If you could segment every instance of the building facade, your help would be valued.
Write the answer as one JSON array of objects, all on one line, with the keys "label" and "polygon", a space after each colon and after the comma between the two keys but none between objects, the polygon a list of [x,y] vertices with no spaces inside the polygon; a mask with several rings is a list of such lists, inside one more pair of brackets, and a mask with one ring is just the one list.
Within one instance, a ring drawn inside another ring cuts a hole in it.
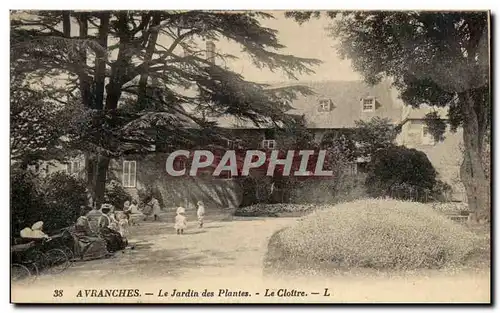
[{"label": "building facade", "polygon": [[436,108],[423,105],[417,109],[408,107],[404,107],[401,125],[401,131],[397,139],[397,143],[404,146],[422,151],[426,154],[430,161],[438,172],[438,178],[451,186],[452,191],[449,197],[449,201],[466,201],[466,196],[464,187],[460,179],[460,168],[463,157],[463,138],[462,130],[459,128],[456,132],[452,132],[448,125],[442,141],[436,141],[434,137],[429,130],[426,121],[426,115],[432,112],[436,112],[442,120],[446,120],[448,115],[447,110],[443,108]]}]

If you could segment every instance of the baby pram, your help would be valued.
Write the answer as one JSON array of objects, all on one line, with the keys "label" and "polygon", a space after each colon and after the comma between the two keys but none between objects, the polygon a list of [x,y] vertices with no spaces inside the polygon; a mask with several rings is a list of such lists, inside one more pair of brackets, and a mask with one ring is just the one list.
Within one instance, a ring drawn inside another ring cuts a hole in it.
[{"label": "baby pram", "polygon": [[32,274],[37,275],[41,272],[47,272],[53,274],[59,273],[67,269],[71,265],[69,256],[67,254],[64,250],[59,248],[58,244],[52,244],[52,237],[47,238],[15,238],[14,241],[15,245],[11,247],[11,258],[13,264],[21,264],[28,267],[28,268]]}]

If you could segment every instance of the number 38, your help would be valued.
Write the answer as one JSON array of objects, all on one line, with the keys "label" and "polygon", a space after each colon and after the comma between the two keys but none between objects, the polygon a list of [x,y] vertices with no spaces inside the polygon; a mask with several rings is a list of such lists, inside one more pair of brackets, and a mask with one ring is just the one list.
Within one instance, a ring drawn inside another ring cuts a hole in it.
[{"label": "number 38", "polygon": [[63,290],[54,290],[53,298],[54,297],[62,297],[63,295]]}]

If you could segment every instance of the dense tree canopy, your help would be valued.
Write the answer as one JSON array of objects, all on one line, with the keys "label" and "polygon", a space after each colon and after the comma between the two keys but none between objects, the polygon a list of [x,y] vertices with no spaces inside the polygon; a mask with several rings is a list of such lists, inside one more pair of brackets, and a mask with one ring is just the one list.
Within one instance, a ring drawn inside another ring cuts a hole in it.
[{"label": "dense tree canopy", "polygon": [[[462,127],[465,150],[463,163],[461,169],[461,178],[466,188],[470,208],[476,212],[477,220],[489,220],[490,204],[490,187],[485,175],[485,166],[482,161],[483,143],[490,127],[491,117],[489,35],[490,20],[488,12],[374,11],[357,11],[355,12],[330,12],[326,14],[332,18],[331,35],[338,43],[337,48],[340,56],[351,60],[353,68],[364,76],[367,82],[376,83],[387,76],[393,80],[394,86],[398,88],[405,103],[417,107],[424,103],[449,109],[448,121],[452,130]],[[300,23],[319,16],[321,12],[288,12],[287,16],[294,18]],[[439,137],[443,127],[438,124],[434,129]],[[431,123],[439,120],[430,116]]]},{"label": "dense tree canopy", "polygon": [[[272,89],[268,86],[251,82],[215,61],[236,56],[207,50],[206,41],[228,40],[241,46],[242,52],[250,56],[255,66],[281,71],[293,79],[297,73],[313,73],[309,66],[319,64],[318,60],[302,58],[278,53],[284,46],[280,44],[275,30],[264,27],[259,23],[263,19],[273,18],[270,14],[255,12],[233,13],[202,11],[32,11],[28,12],[14,12],[11,21],[11,52],[17,72],[52,89],[58,101],[69,105],[75,101],[81,103],[85,109],[76,123],[74,141],[79,148],[87,152],[88,180],[98,199],[102,198],[109,158],[130,152],[145,153],[161,138],[163,145],[189,147],[213,141],[221,135],[208,116],[229,115],[253,121],[257,125],[264,123],[284,124],[288,121],[286,100],[292,99],[297,92],[309,93],[309,89],[301,87]],[[65,78],[61,84],[54,82]]]}]

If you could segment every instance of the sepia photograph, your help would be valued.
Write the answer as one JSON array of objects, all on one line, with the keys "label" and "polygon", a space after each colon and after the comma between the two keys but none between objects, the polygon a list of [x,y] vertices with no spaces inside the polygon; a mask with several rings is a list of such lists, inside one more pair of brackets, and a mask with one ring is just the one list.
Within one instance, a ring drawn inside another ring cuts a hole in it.
[{"label": "sepia photograph", "polygon": [[441,303],[491,304],[491,210],[492,202],[491,144],[492,123],[491,14],[486,10],[399,11],[371,10],[74,10],[10,10],[10,302],[16,304],[80,304],[126,303],[131,304],[278,303],[282,304]]}]

